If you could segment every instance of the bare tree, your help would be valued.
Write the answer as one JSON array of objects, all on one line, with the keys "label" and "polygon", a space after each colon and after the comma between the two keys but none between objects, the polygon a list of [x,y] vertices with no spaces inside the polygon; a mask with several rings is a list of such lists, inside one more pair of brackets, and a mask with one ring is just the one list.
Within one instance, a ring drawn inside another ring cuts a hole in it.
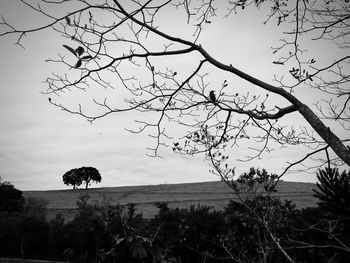
[{"label": "bare tree", "polygon": [[[98,88],[117,89],[125,101],[119,101],[110,97],[93,99],[96,111],[88,111],[80,103],[78,109],[56,102],[55,98],[49,98],[50,103],[68,112],[81,115],[92,122],[111,114],[132,111],[140,111],[139,129],[131,131],[138,133],[148,130],[157,143],[152,149],[153,156],[158,156],[160,147],[168,145],[171,139],[168,128],[169,121],[184,127],[183,139],[174,143],[173,150],[187,154],[206,153],[216,169],[225,159],[222,152],[230,146],[235,147],[250,141],[253,148],[246,161],[264,156],[274,148],[298,145],[306,146],[305,157],[298,160],[291,160],[281,176],[290,168],[324,152],[327,159],[335,165],[350,165],[349,136],[349,109],[350,94],[349,87],[350,57],[345,51],[349,46],[349,35],[350,7],[348,1],[299,0],[295,1],[274,0],[268,1],[224,1],[203,0],[199,1],[181,0],[146,1],[138,0],[125,2],[113,0],[93,1],[82,0],[70,1],[39,0],[34,2],[21,0],[23,4],[47,19],[47,23],[37,27],[21,29],[13,27],[3,16],[1,24],[7,29],[0,36],[13,34],[18,36],[17,44],[22,45],[22,38],[30,33],[50,28],[71,42],[59,51],[59,58],[49,60],[65,65],[67,70],[61,75],[55,74],[47,78],[48,87],[44,94],[59,95],[74,89],[90,90]],[[280,45],[272,49],[277,58],[272,63],[285,71],[284,76],[274,76],[274,86],[241,70],[232,63],[226,64],[215,58],[199,43],[207,25],[214,23],[217,18],[234,15],[238,12],[248,12],[255,6],[269,12],[265,22],[284,27],[287,31],[281,37]],[[221,79],[221,87],[212,87],[210,83],[216,75],[207,73],[214,70],[223,72],[229,77],[239,77],[251,85],[252,91],[238,94],[230,80]],[[165,15],[176,14],[179,18],[178,25],[185,31],[189,28],[194,33],[187,38],[167,32]],[[326,41],[335,52],[331,52],[320,60],[304,48],[305,43],[312,43],[311,47]],[[285,124],[284,120],[293,113],[308,123],[307,127],[294,128],[293,123]],[[307,104],[302,102],[303,88],[315,92],[314,101]],[[172,61],[184,59],[192,66],[190,72],[181,70],[181,64],[174,68]],[[59,12],[57,6],[63,6],[68,12]],[[329,148],[336,154],[329,157]],[[146,120],[141,118],[145,116],[151,116]]]}]

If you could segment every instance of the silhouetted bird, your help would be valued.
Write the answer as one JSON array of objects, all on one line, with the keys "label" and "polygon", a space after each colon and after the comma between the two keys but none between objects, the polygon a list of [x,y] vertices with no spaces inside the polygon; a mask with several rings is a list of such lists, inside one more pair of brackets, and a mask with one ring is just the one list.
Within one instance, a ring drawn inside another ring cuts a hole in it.
[{"label": "silhouetted bird", "polygon": [[216,103],[216,99],[215,92],[214,90],[211,90],[209,94],[209,95],[211,102],[215,104]]},{"label": "silhouetted bird", "polygon": [[50,97],[48,98],[49,102],[51,102],[51,98]]}]

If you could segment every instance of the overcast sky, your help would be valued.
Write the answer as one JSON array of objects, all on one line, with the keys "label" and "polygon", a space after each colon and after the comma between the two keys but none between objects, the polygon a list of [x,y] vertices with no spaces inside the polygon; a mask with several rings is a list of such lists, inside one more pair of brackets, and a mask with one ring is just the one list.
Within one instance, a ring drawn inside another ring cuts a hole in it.
[{"label": "overcast sky", "polygon": [[[17,38],[12,36],[0,38],[0,77],[1,81],[0,92],[0,175],[2,180],[11,182],[20,190],[32,190],[63,189],[67,188],[62,181],[62,175],[70,169],[85,166],[97,167],[102,176],[102,183],[97,186],[109,186],[175,183],[219,180],[209,172],[210,166],[203,156],[181,156],[172,152],[171,147],[162,150],[163,159],[147,157],[147,147],[152,147],[155,143],[145,134],[137,135],[127,132],[125,128],[135,127],[134,120],[138,117],[137,113],[116,114],[97,121],[91,124],[81,117],[68,114],[49,104],[48,97],[39,93],[47,88],[44,81],[57,67],[51,63],[45,62],[46,58],[52,58],[65,51],[61,47],[67,42],[48,30],[25,37],[23,42],[25,49],[13,44]],[[272,83],[273,76],[278,70],[271,62],[273,58],[270,47],[276,43],[280,37],[277,27],[265,26],[261,23],[263,18],[255,12],[249,12],[244,15],[237,15],[211,24],[200,40],[203,45],[216,58],[226,63],[230,63],[265,81]],[[252,166],[264,168],[276,173],[281,172],[286,165],[286,161],[296,158],[301,149],[290,149],[280,152],[272,153],[268,159],[236,164],[241,172]],[[29,13],[12,0],[1,0],[0,5],[0,12],[9,22],[17,25],[21,28],[29,28],[32,24],[40,24],[42,21]],[[284,180],[315,182],[315,176],[299,173],[285,176]],[[72,97],[56,98],[62,101],[77,100],[82,97]],[[298,123],[298,116],[294,114],[290,120]],[[170,16],[175,20],[177,12]],[[236,79],[238,85],[243,85],[240,81]]]}]

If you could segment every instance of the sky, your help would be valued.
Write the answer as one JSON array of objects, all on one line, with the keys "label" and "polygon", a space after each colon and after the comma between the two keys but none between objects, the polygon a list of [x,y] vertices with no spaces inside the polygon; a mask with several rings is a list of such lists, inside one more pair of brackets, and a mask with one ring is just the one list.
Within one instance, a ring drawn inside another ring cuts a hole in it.
[{"label": "sky", "polygon": [[[111,187],[118,186],[178,183],[208,181],[214,181],[220,179],[209,172],[211,168],[204,156],[184,156],[173,153],[171,147],[161,149],[162,158],[153,158],[146,155],[151,153],[146,148],[154,146],[154,141],[145,134],[132,134],[125,129],[136,128],[134,120],[140,116],[135,112],[111,115],[96,121],[92,124],[81,117],[64,112],[49,104],[47,96],[40,93],[48,88],[44,80],[58,69],[57,65],[44,61],[65,52],[61,47],[67,41],[48,30],[37,33],[33,33],[24,38],[23,43],[25,49],[13,44],[17,39],[13,36],[0,37],[0,80],[0,175],[3,181],[9,181],[21,190],[38,190],[67,189],[62,180],[62,175],[70,169],[85,166],[92,166],[98,169],[102,177],[102,183],[91,187]],[[273,68],[271,46],[277,43],[280,36],[280,29],[262,25],[263,17],[252,11],[243,15],[234,15],[227,19],[216,19],[204,32],[200,40],[209,52],[220,61],[238,66],[242,70],[270,83],[278,69]],[[0,12],[7,20],[20,28],[27,28],[33,25],[40,25],[43,21],[18,3],[18,1],[2,0],[0,4]],[[286,165],[286,161],[300,156],[300,148],[272,152],[268,158],[247,163],[235,163],[241,172],[252,166],[263,168],[276,173],[281,172]],[[299,173],[285,175],[284,180],[294,181],[315,182],[315,175]],[[77,93],[56,98],[59,102],[78,104],[85,94]],[[179,32],[176,26],[177,15],[162,18],[168,20],[167,30]],[[243,89],[247,84],[235,78],[238,88]],[[299,123],[298,116],[292,115],[290,121]],[[192,32],[181,32],[185,37],[190,37]],[[243,147],[239,149],[244,153]],[[305,99],[313,94],[308,94]],[[183,66],[186,67],[186,59]],[[178,128],[180,133],[182,128]]]}]

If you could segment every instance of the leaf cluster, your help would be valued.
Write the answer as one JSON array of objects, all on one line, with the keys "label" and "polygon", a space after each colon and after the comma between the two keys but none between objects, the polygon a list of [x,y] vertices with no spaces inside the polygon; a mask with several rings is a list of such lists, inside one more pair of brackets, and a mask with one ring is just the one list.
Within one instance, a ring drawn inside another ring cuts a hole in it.
[{"label": "leaf cluster", "polygon": [[318,182],[317,183],[317,189],[314,190],[315,194],[313,196],[320,200],[319,205],[326,210],[335,213],[339,215],[345,216],[350,218],[350,171],[346,172],[345,170],[340,174],[338,168],[325,168],[324,170],[320,170],[317,175]]},{"label": "leaf cluster", "polygon": [[69,51],[75,56],[79,59],[78,60],[75,66],[75,68],[77,68],[81,67],[83,61],[88,61],[94,58],[90,55],[81,56],[84,54],[85,50],[82,46],[79,46],[75,49],[74,49],[67,45],[63,45],[63,47],[64,47]]}]

